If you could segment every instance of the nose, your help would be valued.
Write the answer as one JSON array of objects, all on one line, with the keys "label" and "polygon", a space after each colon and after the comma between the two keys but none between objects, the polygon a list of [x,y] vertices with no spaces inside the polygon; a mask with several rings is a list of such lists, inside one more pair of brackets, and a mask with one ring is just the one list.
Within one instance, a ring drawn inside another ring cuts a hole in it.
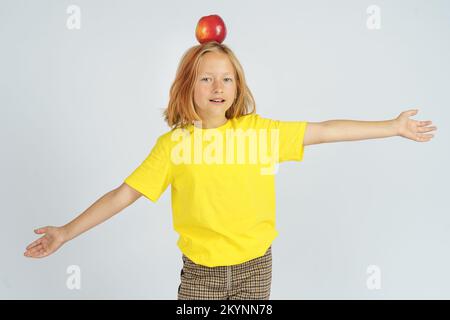
[{"label": "nose", "polygon": [[213,86],[213,90],[215,93],[218,92],[223,92],[223,88],[220,82],[221,81],[215,81]]}]

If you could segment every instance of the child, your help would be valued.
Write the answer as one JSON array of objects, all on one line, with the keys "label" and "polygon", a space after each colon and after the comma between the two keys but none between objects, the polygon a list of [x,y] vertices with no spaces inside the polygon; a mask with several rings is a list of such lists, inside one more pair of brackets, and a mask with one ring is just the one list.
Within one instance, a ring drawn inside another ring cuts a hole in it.
[{"label": "child", "polygon": [[35,230],[36,234],[46,234],[26,247],[25,257],[43,258],[54,252],[66,242],[113,216],[134,202],[143,195],[155,203],[170,183],[171,188],[174,229],[180,234],[177,244],[182,253],[183,265],[177,299],[270,299],[272,267],[271,244],[278,234],[275,225],[275,206],[274,175],[279,161],[302,161],[304,146],[321,143],[389,137],[397,135],[420,142],[429,141],[434,135],[425,133],[437,129],[429,126],[432,122],[409,120],[418,110],[403,111],[396,119],[385,121],[372,121],[333,120],[318,123],[299,121],[281,121],[264,118],[255,113],[255,102],[245,80],[243,69],[234,54],[226,45],[214,41],[191,47],[183,56],[170,91],[170,102],[163,114],[171,130],[159,136],[149,155],[124,181],[122,185],[104,195],[70,223],[60,227],[49,226]]}]

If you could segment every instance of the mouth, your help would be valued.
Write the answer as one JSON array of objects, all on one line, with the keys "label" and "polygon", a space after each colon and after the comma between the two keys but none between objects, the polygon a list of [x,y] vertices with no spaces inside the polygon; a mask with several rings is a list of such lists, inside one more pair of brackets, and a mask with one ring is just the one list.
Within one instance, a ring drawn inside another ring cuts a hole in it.
[{"label": "mouth", "polygon": [[209,100],[212,104],[219,105],[223,104],[225,101],[224,99],[212,99],[210,100]]}]

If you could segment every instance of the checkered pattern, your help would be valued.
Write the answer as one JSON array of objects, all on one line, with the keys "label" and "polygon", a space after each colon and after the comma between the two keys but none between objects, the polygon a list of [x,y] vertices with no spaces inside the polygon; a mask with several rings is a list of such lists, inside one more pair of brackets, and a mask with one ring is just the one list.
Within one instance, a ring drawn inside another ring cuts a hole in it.
[{"label": "checkered pattern", "polygon": [[272,272],[272,259],[271,248],[270,246],[265,255],[237,265],[227,266],[210,267],[199,265],[195,263],[184,255],[182,255],[183,265],[180,276],[181,280],[178,290],[178,300],[268,300],[270,295]]}]

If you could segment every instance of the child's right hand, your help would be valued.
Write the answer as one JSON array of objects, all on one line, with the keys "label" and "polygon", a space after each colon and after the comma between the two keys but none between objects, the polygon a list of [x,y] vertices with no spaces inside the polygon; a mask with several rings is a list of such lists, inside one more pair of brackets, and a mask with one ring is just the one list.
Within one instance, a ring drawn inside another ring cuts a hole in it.
[{"label": "child's right hand", "polygon": [[34,258],[42,258],[48,256],[54,252],[66,242],[65,237],[65,233],[64,228],[60,227],[46,226],[48,227],[40,228],[33,231],[37,234],[45,234],[44,236],[36,240],[26,247],[26,251],[24,252],[24,256]]}]

